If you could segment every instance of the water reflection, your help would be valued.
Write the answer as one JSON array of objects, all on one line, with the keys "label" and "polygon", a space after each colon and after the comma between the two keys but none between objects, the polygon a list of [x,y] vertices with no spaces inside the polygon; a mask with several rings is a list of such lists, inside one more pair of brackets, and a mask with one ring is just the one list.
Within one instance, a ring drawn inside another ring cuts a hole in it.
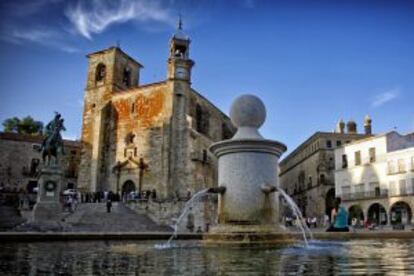
[{"label": "water reflection", "polygon": [[116,242],[64,242],[42,243],[4,243],[0,245],[0,275],[38,275],[49,274],[72,275],[209,275],[213,274],[230,275],[250,274],[313,275],[317,274],[322,275],[342,274],[346,275],[379,274],[414,274],[414,242],[405,240],[358,240],[360,241],[337,242],[313,241],[307,249],[300,245],[295,246],[266,249],[203,248],[196,242],[187,241],[183,242],[177,242],[177,247],[160,250],[154,248],[155,243],[149,242],[120,241]]}]

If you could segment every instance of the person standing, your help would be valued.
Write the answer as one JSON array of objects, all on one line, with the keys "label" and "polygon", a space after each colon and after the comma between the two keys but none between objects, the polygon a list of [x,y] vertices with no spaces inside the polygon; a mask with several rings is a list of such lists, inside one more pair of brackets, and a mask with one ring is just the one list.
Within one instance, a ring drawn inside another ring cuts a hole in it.
[{"label": "person standing", "polygon": [[106,203],[107,213],[110,213],[111,212],[112,204],[111,200],[109,198]]},{"label": "person standing", "polygon": [[194,216],[191,211],[192,209],[190,206],[189,213],[187,216],[187,224],[186,226],[189,231],[192,232],[194,231]]}]

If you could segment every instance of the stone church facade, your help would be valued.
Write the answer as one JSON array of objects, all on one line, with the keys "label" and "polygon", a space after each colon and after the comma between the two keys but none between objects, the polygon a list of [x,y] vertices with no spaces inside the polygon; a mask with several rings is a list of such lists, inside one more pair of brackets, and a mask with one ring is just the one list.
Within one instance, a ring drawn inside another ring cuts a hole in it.
[{"label": "stone church facade", "polygon": [[191,87],[191,71],[194,63],[190,58],[190,39],[182,32],[181,24],[171,39],[167,67],[167,79],[159,82],[143,85],[139,85],[139,76],[142,65],[117,47],[108,48],[88,55],[89,66],[85,93],[81,144],[81,161],[77,188],[84,191],[102,191],[127,192],[133,190],[142,191],[156,189],[158,199],[183,198],[189,192],[193,193],[203,188],[216,185],[216,168],[214,160],[208,151],[209,145],[216,141],[230,138],[234,132],[230,119],[216,107]]}]

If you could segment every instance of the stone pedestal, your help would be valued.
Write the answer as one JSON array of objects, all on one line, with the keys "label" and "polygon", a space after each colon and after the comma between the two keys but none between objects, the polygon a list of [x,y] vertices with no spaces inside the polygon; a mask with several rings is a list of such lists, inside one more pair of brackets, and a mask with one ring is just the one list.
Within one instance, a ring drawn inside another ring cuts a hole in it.
[{"label": "stone pedestal", "polygon": [[60,220],[62,209],[60,201],[60,196],[62,184],[62,177],[63,173],[60,167],[47,167],[42,169],[40,173],[39,184],[39,188],[38,193],[37,202],[34,207],[33,212],[33,221],[37,223],[47,222],[55,222]]},{"label": "stone pedestal", "polygon": [[210,151],[218,158],[218,186],[223,187],[219,195],[218,216],[218,225],[212,228],[210,233],[203,238],[210,242],[225,243],[229,241],[248,243],[262,243],[271,242],[280,238],[278,221],[278,161],[281,154],[286,150],[286,146],[280,142],[264,139],[257,129],[264,123],[266,115],[265,107],[260,99],[252,95],[243,95],[235,100],[232,106],[230,114],[232,122],[239,129],[234,137],[214,144],[210,147]]}]

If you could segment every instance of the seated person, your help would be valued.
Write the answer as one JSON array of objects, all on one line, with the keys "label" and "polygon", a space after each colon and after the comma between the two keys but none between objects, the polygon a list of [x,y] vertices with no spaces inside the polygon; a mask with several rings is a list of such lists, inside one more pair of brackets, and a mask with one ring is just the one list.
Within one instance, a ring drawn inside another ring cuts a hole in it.
[{"label": "seated person", "polygon": [[327,229],[327,232],[349,232],[349,229],[347,225],[348,219],[348,213],[346,209],[341,204],[341,200],[338,196],[338,198],[336,198],[335,206],[332,210],[331,217],[332,217],[331,221],[333,222],[331,226]]}]

